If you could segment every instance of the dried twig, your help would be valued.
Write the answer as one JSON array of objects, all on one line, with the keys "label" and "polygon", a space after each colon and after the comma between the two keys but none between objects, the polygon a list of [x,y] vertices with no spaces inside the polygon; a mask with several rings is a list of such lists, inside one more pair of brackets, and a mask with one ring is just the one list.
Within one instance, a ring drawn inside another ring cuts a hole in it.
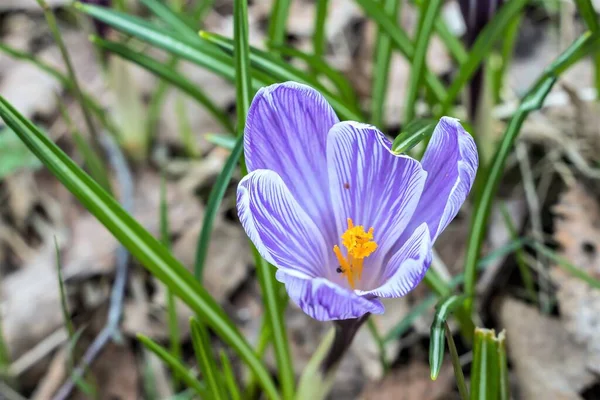
[{"label": "dried twig", "polygon": [[[55,394],[53,400],[64,400],[68,397],[75,386],[75,382],[83,376],[85,372],[107,343],[112,339],[120,339],[119,323],[122,315],[126,280],[128,275],[129,254],[124,246],[120,245],[117,249],[116,256],[116,268],[115,279],[111,294],[109,311],[106,324],[85,353],[79,364],[68,379]],[[134,188],[132,176],[124,156],[117,144],[107,135],[103,135],[100,141],[106,152],[110,163],[116,174],[121,191],[121,201],[123,208],[131,214],[133,207]]]}]

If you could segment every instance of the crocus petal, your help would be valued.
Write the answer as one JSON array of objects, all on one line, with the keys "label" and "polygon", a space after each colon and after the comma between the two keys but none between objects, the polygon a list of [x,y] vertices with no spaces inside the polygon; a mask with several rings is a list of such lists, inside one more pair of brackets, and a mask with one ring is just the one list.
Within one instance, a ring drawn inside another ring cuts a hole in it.
[{"label": "crocus petal", "polygon": [[291,194],[280,176],[275,172],[268,170],[255,170],[242,179],[238,187],[237,200],[239,217],[242,225],[261,255],[269,262],[280,268],[299,271],[309,276],[315,276],[320,275],[320,268],[331,263],[332,252],[328,248],[321,232]]},{"label": "crocus petal", "polygon": [[325,234],[330,241],[334,239],[335,227],[330,224],[331,205],[329,197],[326,157],[326,139],[328,131],[339,120],[333,110],[322,95],[310,87],[292,82],[263,87],[256,95],[249,110],[245,132],[244,149],[248,170],[269,169],[279,174],[296,200]]},{"label": "crocus petal", "polygon": [[359,294],[364,295],[378,296],[384,298],[394,298],[403,296],[416,287],[418,283],[422,280],[432,260],[432,247],[429,230],[427,224],[423,222],[413,233],[397,252],[396,254],[392,256],[383,272],[382,280],[383,284],[379,287],[370,291],[359,292]]},{"label": "crocus petal", "polygon": [[428,174],[424,190],[413,218],[400,240],[400,244],[404,242],[410,233],[425,221],[428,225],[432,243],[457,214],[472,187],[478,164],[477,150],[473,138],[466,132],[457,119],[447,117],[443,117],[438,124],[435,129],[421,163],[424,169]]},{"label": "crocus petal", "polygon": [[352,218],[355,225],[363,225],[365,229],[374,228],[374,237],[379,247],[371,258],[380,260],[391,246],[395,243],[415,211],[425,183],[427,174],[417,161],[407,156],[393,154],[390,150],[390,142],[375,127],[353,122],[342,122],[335,125],[329,132],[327,153],[331,196],[338,227],[340,234],[347,229],[347,218]]},{"label": "crocus petal", "polygon": [[374,297],[370,298],[358,295],[353,291],[341,287],[323,278],[312,278],[293,271],[278,270],[276,276],[279,281],[284,283],[291,299],[297,305],[309,316],[319,321],[340,320],[358,318],[368,313],[377,314],[383,313],[384,307],[382,303]]}]

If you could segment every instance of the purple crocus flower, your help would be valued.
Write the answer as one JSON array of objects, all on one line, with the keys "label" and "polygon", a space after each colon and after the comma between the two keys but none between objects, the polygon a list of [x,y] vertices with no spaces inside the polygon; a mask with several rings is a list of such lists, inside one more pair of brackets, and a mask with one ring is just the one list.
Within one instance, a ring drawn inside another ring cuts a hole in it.
[{"label": "purple crocus flower", "polygon": [[246,123],[244,149],[249,174],[239,183],[237,195],[238,213],[244,229],[263,257],[278,268],[276,278],[285,284],[289,296],[306,314],[320,321],[358,318],[368,313],[381,314],[385,309],[379,299],[404,296],[421,281],[431,262],[433,242],[457,213],[471,188],[478,164],[477,150],[473,140],[456,119],[443,117],[437,125],[422,161],[391,152],[391,142],[373,126],[351,121],[340,122],[330,105],[317,91],[305,85],[289,82],[260,89],[252,102]]}]

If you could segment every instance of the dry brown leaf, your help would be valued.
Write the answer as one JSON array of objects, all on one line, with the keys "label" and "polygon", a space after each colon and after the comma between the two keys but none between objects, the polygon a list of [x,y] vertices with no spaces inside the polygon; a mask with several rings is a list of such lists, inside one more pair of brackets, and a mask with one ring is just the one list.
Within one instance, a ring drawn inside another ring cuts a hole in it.
[{"label": "dry brown leaf", "polygon": [[[559,254],[570,262],[595,278],[600,280],[600,208],[596,199],[589,194],[583,186],[577,185],[565,191],[553,209],[555,217],[555,231],[554,238],[561,248]],[[551,270],[551,274],[558,287],[556,295],[559,303],[561,316],[566,328],[576,341],[584,345],[588,352],[588,366],[600,374],[600,309],[600,290],[594,288],[555,265]]]},{"label": "dry brown leaf", "polygon": [[578,393],[593,382],[596,378],[586,369],[587,351],[584,346],[575,342],[560,320],[541,315],[537,309],[510,298],[505,298],[500,305],[500,319],[502,327],[506,329],[509,356],[514,368],[519,386],[519,391],[523,400],[582,400]]}]

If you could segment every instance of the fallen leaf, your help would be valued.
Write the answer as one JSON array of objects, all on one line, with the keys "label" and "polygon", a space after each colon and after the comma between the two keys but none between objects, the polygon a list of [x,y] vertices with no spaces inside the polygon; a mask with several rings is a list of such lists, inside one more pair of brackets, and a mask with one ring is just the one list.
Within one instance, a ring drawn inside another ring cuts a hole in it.
[{"label": "fallen leaf", "polygon": [[509,355],[517,378],[519,390],[523,400],[581,400],[580,391],[595,381],[595,376],[586,368],[587,358],[587,351],[585,346],[574,341],[571,333],[566,330],[562,322],[558,319],[542,315],[536,308],[510,298],[506,298],[500,304],[500,319],[502,327],[506,329],[506,333]]},{"label": "fallen leaf", "polygon": [[[555,231],[554,238],[560,246],[559,254],[571,263],[595,278],[600,280],[600,208],[596,198],[590,195],[584,187],[579,184],[570,188],[561,196],[559,201],[552,209],[555,216]],[[587,365],[597,373],[600,373],[600,307],[600,290],[592,287],[581,279],[573,276],[555,264],[551,269],[551,275],[558,288],[556,295],[559,303],[561,318],[566,328],[576,341],[582,344],[587,348],[589,360]]]}]

